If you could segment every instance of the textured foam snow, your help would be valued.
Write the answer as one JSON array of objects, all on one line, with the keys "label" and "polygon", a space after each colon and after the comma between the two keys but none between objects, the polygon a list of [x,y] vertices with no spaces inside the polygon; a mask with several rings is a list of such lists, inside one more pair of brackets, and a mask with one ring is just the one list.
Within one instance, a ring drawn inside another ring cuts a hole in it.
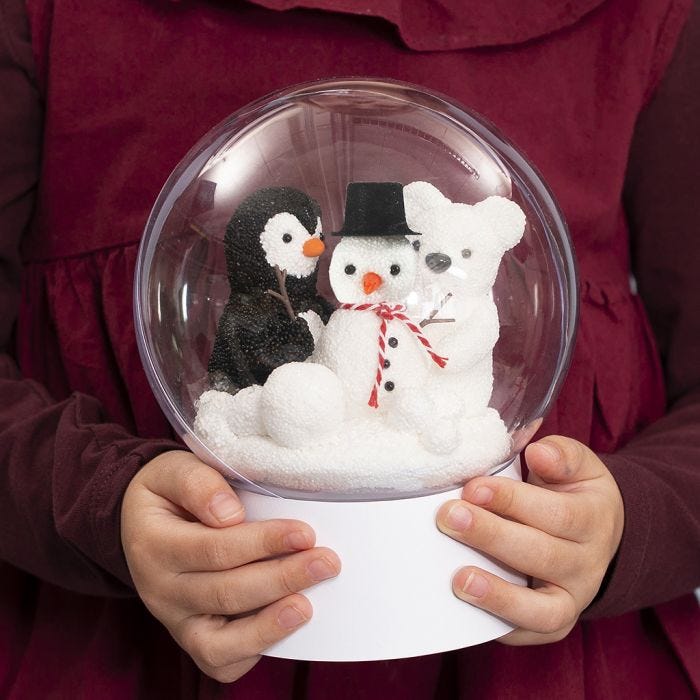
[{"label": "textured foam snow", "polygon": [[[268,437],[261,435],[237,437],[231,426],[236,422],[231,413],[235,408],[234,397],[227,393],[211,390],[203,394],[198,404],[194,433],[224,462],[252,481],[265,485],[308,492],[346,492],[356,490],[392,490],[403,493],[447,487],[488,471],[509,456],[511,443],[506,427],[495,410],[489,409],[481,416],[463,420],[460,424],[461,444],[448,455],[432,454],[423,447],[418,435],[400,432],[389,427],[379,415],[345,421],[341,429],[328,436],[322,436],[298,448],[283,447]],[[322,423],[326,418],[319,414],[315,419]]]}]

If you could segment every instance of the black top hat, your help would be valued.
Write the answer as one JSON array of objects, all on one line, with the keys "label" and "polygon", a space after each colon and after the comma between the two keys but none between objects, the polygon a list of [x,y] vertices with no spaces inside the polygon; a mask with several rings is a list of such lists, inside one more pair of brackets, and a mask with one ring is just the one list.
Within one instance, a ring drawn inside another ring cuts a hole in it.
[{"label": "black top hat", "polygon": [[354,182],[348,184],[347,189],[344,224],[342,229],[333,235],[344,236],[396,236],[421,235],[411,230],[406,223],[402,184],[394,182]]}]

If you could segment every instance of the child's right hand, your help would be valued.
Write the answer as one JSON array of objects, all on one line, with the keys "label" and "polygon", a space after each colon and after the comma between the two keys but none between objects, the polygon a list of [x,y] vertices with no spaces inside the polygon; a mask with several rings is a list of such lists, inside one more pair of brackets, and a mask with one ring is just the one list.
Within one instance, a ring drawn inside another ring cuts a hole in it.
[{"label": "child's right hand", "polygon": [[152,614],[162,623],[203,672],[221,682],[235,681],[255,665],[261,652],[305,623],[312,615],[311,603],[298,592],[339,573],[341,563],[334,551],[314,547],[315,533],[306,523],[290,520],[244,522],[244,508],[224,478],[189,452],[175,451],[163,454],[146,464],[131,481],[123,500],[121,524],[122,543],[136,590]]}]

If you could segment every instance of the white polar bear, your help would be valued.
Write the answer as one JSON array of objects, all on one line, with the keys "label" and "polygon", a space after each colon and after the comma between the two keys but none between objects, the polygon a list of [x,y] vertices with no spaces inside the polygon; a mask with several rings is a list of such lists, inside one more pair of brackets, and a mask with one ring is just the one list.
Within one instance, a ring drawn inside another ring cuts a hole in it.
[{"label": "white polar bear", "polygon": [[450,358],[445,368],[432,374],[430,385],[435,401],[446,402],[465,417],[481,416],[486,410],[493,390],[492,352],[500,331],[498,311],[491,295],[503,254],[520,242],[525,229],[526,219],[524,212],[515,202],[500,196],[492,196],[474,205],[452,202],[430,183],[418,181],[404,187],[404,198],[407,222],[410,228],[423,235],[416,238],[420,256],[419,273],[420,287],[419,300],[412,312],[425,319],[423,330],[437,352]]}]

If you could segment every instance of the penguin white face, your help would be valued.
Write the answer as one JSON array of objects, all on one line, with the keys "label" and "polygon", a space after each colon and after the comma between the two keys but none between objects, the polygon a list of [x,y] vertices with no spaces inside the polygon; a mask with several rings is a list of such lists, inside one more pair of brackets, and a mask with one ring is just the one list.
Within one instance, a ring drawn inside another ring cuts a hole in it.
[{"label": "penguin white face", "polygon": [[318,258],[325,249],[321,236],[321,222],[319,218],[314,234],[310,235],[301,222],[292,214],[288,212],[283,212],[275,215],[268,220],[260,236],[260,241],[269,266],[277,266],[291,276],[300,278],[310,276],[315,270]]},{"label": "penguin white face", "polygon": [[417,253],[404,236],[394,237],[344,237],[334,250],[329,269],[330,284],[337,299],[342,303],[403,303],[414,286],[417,268]]}]

